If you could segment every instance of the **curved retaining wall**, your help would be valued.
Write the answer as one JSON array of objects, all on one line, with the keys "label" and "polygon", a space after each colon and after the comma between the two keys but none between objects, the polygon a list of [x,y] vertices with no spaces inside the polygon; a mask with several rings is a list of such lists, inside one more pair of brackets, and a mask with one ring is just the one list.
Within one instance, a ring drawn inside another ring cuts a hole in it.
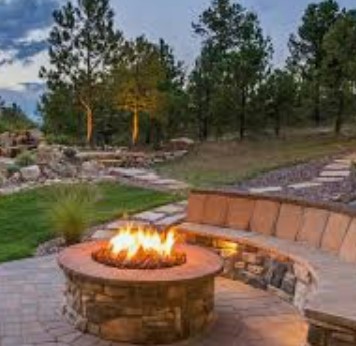
[{"label": "curved retaining wall", "polygon": [[272,196],[214,191],[194,190],[189,197],[187,222],[178,227],[188,242],[196,243],[212,248],[220,253],[225,259],[224,275],[236,280],[240,280],[256,287],[269,290],[295,305],[306,314],[310,324],[309,343],[314,346],[337,345],[340,339],[343,345],[356,345],[356,303],[353,297],[353,292],[356,288],[356,212],[350,208],[334,204],[320,203],[312,203],[298,199],[284,198]]}]

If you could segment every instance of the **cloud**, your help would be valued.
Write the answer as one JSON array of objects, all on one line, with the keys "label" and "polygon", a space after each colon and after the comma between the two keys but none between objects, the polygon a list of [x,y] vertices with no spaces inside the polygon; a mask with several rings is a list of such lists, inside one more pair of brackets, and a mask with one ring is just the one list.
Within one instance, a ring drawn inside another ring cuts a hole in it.
[{"label": "cloud", "polygon": [[8,64],[18,60],[28,64],[34,56],[47,48],[46,40],[40,35],[33,35],[34,31],[36,33],[47,30],[52,24],[52,13],[58,6],[58,0],[0,0],[0,51],[7,53],[7,57],[0,59],[0,65]]},{"label": "cloud", "polygon": [[36,94],[41,94],[43,93],[45,89],[45,85],[44,83],[34,82],[27,82],[21,84],[25,90],[25,91]]},{"label": "cloud", "polygon": [[18,90],[14,90],[2,88],[0,88],[0,97],[4,99],[7,104],[15,103],[19,104],[26,114],[34,120],[38,118],[37,109],[37,105],[39,98],[43,93],[45,89],[45,85],[42,83],[22,83],[20,88]]}]

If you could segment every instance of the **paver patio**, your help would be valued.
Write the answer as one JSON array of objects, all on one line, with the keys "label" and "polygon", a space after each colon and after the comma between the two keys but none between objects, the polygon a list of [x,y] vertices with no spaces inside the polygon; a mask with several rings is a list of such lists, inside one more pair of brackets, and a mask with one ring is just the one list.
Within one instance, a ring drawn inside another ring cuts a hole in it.
[{"label": "paver patio", "polygon": [[[8,263],[0,265],[0,346],[30,346],[34,345],[49,346],[89,346],[94,345],[103,346],[126,345],[102,341],[93,336],[82,334],[78,332],[62,318],[60,311],[64,286],[64,280],[53,256],[49,256]],[[208,332],[197,339],[179,343],[179,346],[211,346],[215,345],[228,346],[299,346],[304,345],[307,326],[294,308],[269,293],[255,289],[235,281],[219,278],[216,287],[216,300],[217,320]]]}]

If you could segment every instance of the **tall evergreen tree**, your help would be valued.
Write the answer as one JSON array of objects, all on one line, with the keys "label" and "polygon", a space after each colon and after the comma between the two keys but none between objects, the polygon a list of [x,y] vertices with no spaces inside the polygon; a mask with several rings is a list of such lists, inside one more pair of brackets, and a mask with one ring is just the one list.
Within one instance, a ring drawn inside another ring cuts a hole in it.
[{"label": "tall evergreen tree", "polygon": [[347,101],[354,92],[356,83],[356,11],[349,11],[342,14],[326,35],[324,40],[323,47],[326,53],[323,68],[323,81],[328,90],[331,99],[336,99],[335,123],[334,127],[335,133],[339,134],[343,125],[347,106]]},{"label": "tall evergreen tree", "polygon": [[199,140],[206,140],[210,134],[212,125],[213,115],[213,96],[216,91],[218,78],[216,63],[215,49],[208,44],[203,47],[200,55],[195,64],[195,66],[189,78],[188,93],[190,97],[190,109],[196,120]]},{"label": "tall evergreen tree", "polygon": [[313,117],[316,125],[320,125],[321,120],[321,70],[325,56],[325,51],[323,47],[324,38],[327,33],[338,17],[340,12],[338,3],[334,0],[325,0],[319,3],[313,3],[308,6],[302,18],[302,23],[299,28],[297,36],[292,35],[290,39],[289,45],[291,53],[290,63],[296,66],[300,69],[302,77],[307,80],[312,90]]},{"label": "tall evergreen tree", "polygon": [[[185,76],[184,65],[182,61],[176,59],[173,49],[162,39],[160,39],[158,44],[159,58],[162,70],[163,70],[163,78],[158,83],[158,90],[162,93],[161,104],[155,117],[150,117],[152,123],[148,130],[147,142],[151,143],[153,138],[157,144],[163,138],[163,129],[169,135],[175,135],[177,131],[179,131],[186,126],[187,97],[184,90]],[[153,131],[157,133],[153,136]]]},{"label": "tall evergreen tree", "polygon": [[55,23],[50,33],[49,42],[49,54],[51,67],[47,69],[43,67],[39,75],[47,81],[48,89],[52,91],[64,85],[72,90],[78,104],[86,117],[86,136],[88,144],[92,142],[95,117],[96,95],[100,95],[100,88],[102,80],[109,71],[112,65],[118,59],[118,49],[122,40],[122,34],[114,29],[114,13],[109,4],[109,0],[76,0],[76,6],[70,1],[60,9],[55,11],[53,15]]},{"label": "tall evergreen tree", "polygon": [[276,69],[271,73],[267,79],[265,87],[266,93],[267,94],[266,101],[267,114],[272,121],[274,130],[276,136],[279,137],[282,128],[288,121],[289,116],[293,113],[293,109],[296,92],[296,85],[292,74],[287,70]]},{"label": "tall evergreen tree", "polygon": [[264,37],[257,15],[244,9],[240,4],[232,2],[229,0],[213,0],[211,6],[201,14],[198,24],[193,24],[194,31],[203,38],[203,47],[209,47],[214,53],[214,58],[212,66],[213,70],[218,71],[216,75],[220,77],[214,81],[215,88],[225,88],[226,92],[230,92],[233,96],[230,98],[234,104],[234,110],[241,140],[245,137],[247,122],[249,101],[258,84],[261,82],[267,69],[272,52],[272,48],[269,37]]}]

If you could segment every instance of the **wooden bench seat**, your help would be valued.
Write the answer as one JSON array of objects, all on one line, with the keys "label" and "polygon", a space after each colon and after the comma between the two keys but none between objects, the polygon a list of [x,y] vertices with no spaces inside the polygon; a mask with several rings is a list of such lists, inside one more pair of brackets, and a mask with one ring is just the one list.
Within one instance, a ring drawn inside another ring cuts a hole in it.
[{"label": "wooden bench seat", "polygon": [[[356,213],[352,210],[335,205],[317,204],[288,199],[266,196],[247,195],[214,191],[193,191],[189,199],[187,220],[178,226],[178,230],[182,235],[200,237],[233,242],[242,246],[248,246],[262,250],[274,257],[282,256],[309,274],[311,279],[302,305],[296,304],[310,321],[309,344],[315,346],[333,345],[334,340],[342,340],[343,345],[356,345],[356,252],[356,236]],[[230,225],[243,226],[246,228],[232,227]],[[300,298],[293,301],[299,302]]]}]

